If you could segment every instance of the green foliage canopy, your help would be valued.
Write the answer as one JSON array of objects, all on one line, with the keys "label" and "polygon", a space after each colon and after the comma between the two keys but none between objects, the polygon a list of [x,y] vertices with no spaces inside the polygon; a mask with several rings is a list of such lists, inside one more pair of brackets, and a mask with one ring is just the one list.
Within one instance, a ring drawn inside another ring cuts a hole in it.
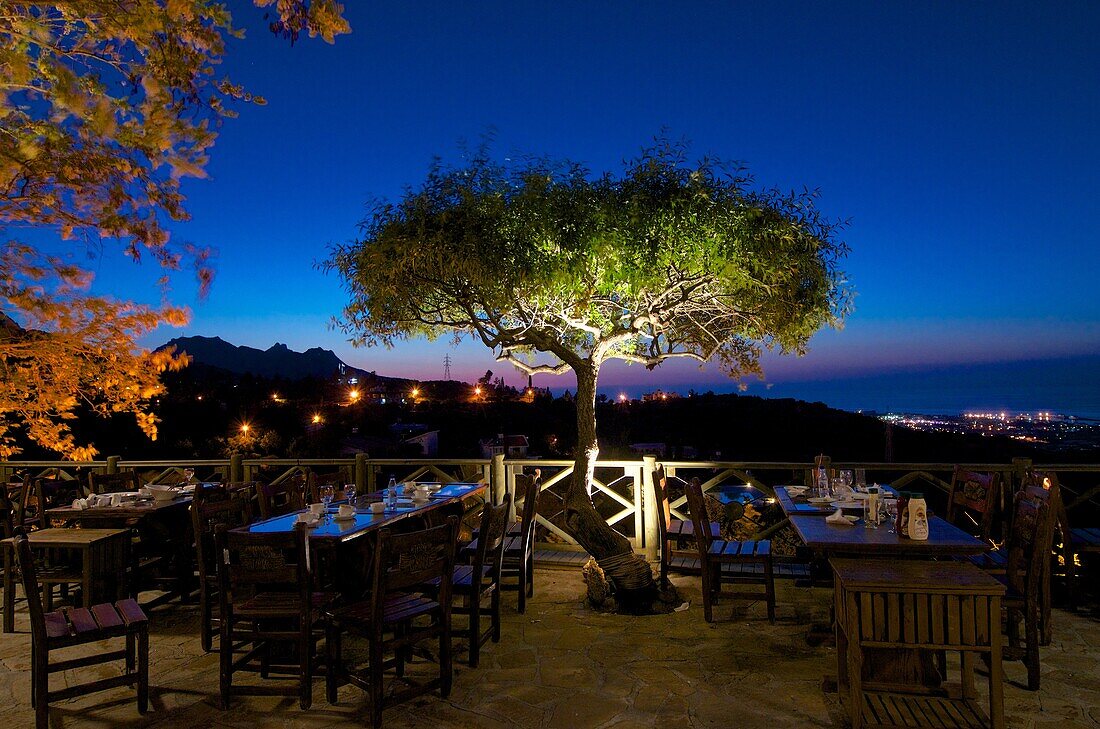
[{"label": "green foliage canopy", "polygon": [[626,163],[621,175],[594,176],[581,165],[529,158],[508,166],[492,161],[484,145],[461,166],[447,167],[437,160],[419,189],[408,191],[399,202],[376,205],[357,242],[335,248],[327,265],[343,276],[350,298],[341,323],[358,344],[391,345],[400,338],[473,335],[527,373],[595,370],[608,359],[621,359],[653,367],[674,356],[717,361],[734,377],[758,372],[763,348],[802,354],[811,335],[824,326],[841,326],[852,298],[838,264],[848,250],[836,236],[841,225],[825,219],[814,205],[814,193],[754,189],[743,167],[705,158],[689,165],[684,145],[661,141]]}]

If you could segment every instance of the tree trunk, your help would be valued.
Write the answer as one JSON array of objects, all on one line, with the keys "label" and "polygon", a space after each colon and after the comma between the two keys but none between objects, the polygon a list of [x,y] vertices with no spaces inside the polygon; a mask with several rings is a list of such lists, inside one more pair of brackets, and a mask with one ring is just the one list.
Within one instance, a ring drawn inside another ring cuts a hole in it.
[{"label": "tree trunk", "polygon": [[589,491],[599,451],[596,429],[595,397],[599,365],[590,363],[590,367],[576,370],[578,386],[576,401],[577,415],[577,438],[574,473],[566,494],[565,509],[565,523],[569,532],[596,560],[615,589],[616,599],[623,610],[642,612],[648,611],[658,593],[650,566],[643,557],[634,553],[630,541],[607,524],[594,507]]}]

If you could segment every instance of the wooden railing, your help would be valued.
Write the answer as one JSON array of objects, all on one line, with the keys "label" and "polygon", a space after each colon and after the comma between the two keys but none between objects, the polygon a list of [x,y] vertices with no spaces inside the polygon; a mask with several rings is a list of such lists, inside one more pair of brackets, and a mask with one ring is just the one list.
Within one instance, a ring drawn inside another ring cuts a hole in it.
[{"label": "wooden railing", "polygon": [[[515,494],[515,475],[539,469],[542,479],[538,516],[539,534],[558,545],[576,546],[576,541],[562,528],[558,517],[564,504],[564,491],[573,473],[573,460],[511,459],[373,459],[359,453],[353,457],[329,459],[278,459],[230,457],[225,459],[159,460],[125,460],[115,456],[93,461],[0,461],[0,480],[7,481],[20,474],[86,479],[89,472],[140,471],[149,482],[178,482],[185,468],[194,468],[198,480],[259,480],[271,483],[314,472],[318,477],[355,482],[362,494],[379,490],[391,474],[399,481],[430,480],[446,483],[475,480],[489,483],[494,501],[500,501],[505,493]],[[629,538],[637,551],[655,559],[658,539],[652,475],[659,462],[670,479],[685,481],[697,476],[707,491],[732,483],[750,485],[770,497],[776,485],[812,482],[814,464],[801,462],[659,461],[650,455],[636,460],[599,460],[589,494],[608,523]],[[833,462],[829,465],[837,469],[865,469],[868,482],[888,483],[900,490],[947,491],[954,463]],[[1071,524],[1075,512],[1100,506],[1100,464],[1042,464],[1034,467],[1058,474]],[[1001,473],[1004,483],[1017,484],[1034,464],[1028,459],[1015,459],[1010,463],[962,464],[971,470]],[[670,503],[674,515],[683,518],[684,497]]]}]

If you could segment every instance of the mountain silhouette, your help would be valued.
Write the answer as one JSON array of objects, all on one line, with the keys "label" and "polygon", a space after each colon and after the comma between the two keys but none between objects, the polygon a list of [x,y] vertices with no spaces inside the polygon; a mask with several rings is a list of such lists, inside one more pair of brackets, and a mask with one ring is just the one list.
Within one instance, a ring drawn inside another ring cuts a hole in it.
[{"label": "mountain silhouette", "polygon": [[325,378],[337,374],[342,366],[349,372],[361,372],[342,362],[332,351],[316,347],[300,352],[289,349],[286,344],[278,343],[266,350],[245,346],[234,345],[218,337],[191,336],[174,338],[158,349],[175,346],[177,351],[184,352],[191,356],[194,364],[217,368],[238,374],[250,374],[262,377],[280,377],[288,379],[301,379],[307,377]]}]

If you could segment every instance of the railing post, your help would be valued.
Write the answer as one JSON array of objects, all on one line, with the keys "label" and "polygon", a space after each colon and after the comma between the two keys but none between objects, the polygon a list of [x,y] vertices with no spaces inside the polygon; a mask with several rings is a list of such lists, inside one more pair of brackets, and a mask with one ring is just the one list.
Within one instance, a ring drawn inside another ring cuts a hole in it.
[{"label": "railing post", "polygon": [[1017,488],[1021,487],[1026,481],[1028,474],[1032,469],[1033,465],[1032,458],[1014,457],[1012,460],[1013,469],[1016,480],[1016,484],[1008,490],[1009,503],[1012,503],[1011,499]]},{"label": "railing post", "polygon": [[498,504],[502,503],[503,497],[506,492],[507,487],[506,480],[506,472],[503,454],[495,454],[492,458],[492,476],[490,482],[490,491],[492,495],[492,504]]},{"label": "railing post", "polygon": [[364,457],[364,462],[367,473],[367,493],[374,493],[378,491],[377,476],[377,471],[369,461]]},{"label": "railing post", "polygon": [[367,493],[374,492],[368,483],[369,479],[369,470],[367,460],[367,454],[360,452],[355,454],[354,475],[354,479],[358,493]]},{"label": "railing post", "polygon": [[[517,493],[516,486],[516,466],[509,464],[505,464],[505,493],[510,494],[512,498],[510,504],[508,519],[510,523],[515,521],[516,513],[516,497]],[[520,474],[524,470],[522,466],[518,467]]]},{"label": "railing post", "polygon": [[106,474],[114,474],[118,473],[118,464],[121,458],[117,456],[108,456],[106,460]]},{"label": "railing post", "polygon": [[242,457],[240,454],[233,454],[230,456],[229,469],[229,478],[230,482],[239,482],[245,480],[243,472]]},{"label": "railing post", "polygon": [[657,504],[655,503],[653,475],[656,468],[656,460],[654,456],[643,456],[642,477],[642,493],[638,506],[642,511],[644,527],[644,546],[646,559],[652,561],[656,559],[658,555],[657,551],[659,539]]}]

